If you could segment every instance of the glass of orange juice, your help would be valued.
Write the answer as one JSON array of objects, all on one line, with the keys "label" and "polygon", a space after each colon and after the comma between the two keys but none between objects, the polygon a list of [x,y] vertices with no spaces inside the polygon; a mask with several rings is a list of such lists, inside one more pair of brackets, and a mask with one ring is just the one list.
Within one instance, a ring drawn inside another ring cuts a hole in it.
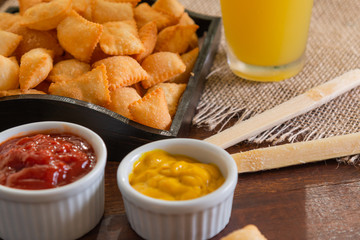
[{"label": "glass of orange juice", "polygon": [[232,71],[237,75],[248,80],[263,81],[280,81],[291,77],[297,74],[303,68],[304,62],[304,54],[306,46],[313,2],[313,0],[220,0],[224,28],[227,45],[227,56],[229,65]]}]

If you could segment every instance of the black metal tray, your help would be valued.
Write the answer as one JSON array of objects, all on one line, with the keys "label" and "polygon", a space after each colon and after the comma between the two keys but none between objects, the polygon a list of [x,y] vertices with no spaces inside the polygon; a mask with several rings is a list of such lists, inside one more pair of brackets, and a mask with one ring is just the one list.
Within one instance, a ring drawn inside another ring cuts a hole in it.
[{"label": "black metal tray", "polygon": [[[130,151],[139,146],[151,141],[167,138],[176,137],[186,137],[199,100],[208,74],[220,41],[221,22],[221,18],[217,17],[209,16],[187,11],[199,27],[197,34],[202,41],[199,55],[193,70],[194,75],[190,77],[187,87],[179,103],[178,108],[169,131],[164,131],[145,126],[130,120],[118,114],[100,106],[82,101],[65,97],[50,95],[25,95],[11,96],[0,98],[0,131],[22,124],[38,121],[67,121],[83,125],[91,129],[100,135],[104,140],[107,146],[108,150],[109,159],[113,161],[119,161]],[[18,8],[10,8],[7,12],[16,12]]]}]

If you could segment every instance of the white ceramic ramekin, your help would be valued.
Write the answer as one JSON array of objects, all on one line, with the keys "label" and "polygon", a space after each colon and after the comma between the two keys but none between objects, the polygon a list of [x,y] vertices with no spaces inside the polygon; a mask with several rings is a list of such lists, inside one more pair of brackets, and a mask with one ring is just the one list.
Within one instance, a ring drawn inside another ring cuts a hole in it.
[{"label": "white ceramic ramekin", "polygon": [[72,183],[54,189],[36,190],[26,190],[11,188],[0,185],[0,237],[6,240],[10,239],[43,240],[61,240],[78,238],[90,231],[100,220],[104,212],[104,173],[107,156],[107,152],[106,147],[102,139],[94,132],[89,129],[79,125],[65,122],[36,122],[15,127],[4,131],[0,133],[0,144],[10,138],[31,134],[35,132],[51,130],[54,133],[73,133],[85,139],[92,146],[97,157],[97,162],[93,169],[83,177]]},{"label": "white ceramic ramekin", "polygon": [[[238,175],[236,164],[230,155],[223,149],[207,142],[193,139],[178,138],[157,141],[147,144],[136,149],[127,155],[121,162],[118,168],[117,175],[118,186],[121,192],[125,207],[127,217],[130,224],[137,234],[146,239],[167,240],[188,240],[207,239],[212,237],[219,233],[228,223],[231,214],[233,197]],[[212,193],[196,199],[181,201],[169,201],[156,199],[143,195],[130,186],[128,177],[132,170],[134,162],[138,160],[142,153],[150,151],[155,149],[162,149],[170,153],[187,155],[205,163],[213,163],[217,165],[225,178],[224,184]]]}]

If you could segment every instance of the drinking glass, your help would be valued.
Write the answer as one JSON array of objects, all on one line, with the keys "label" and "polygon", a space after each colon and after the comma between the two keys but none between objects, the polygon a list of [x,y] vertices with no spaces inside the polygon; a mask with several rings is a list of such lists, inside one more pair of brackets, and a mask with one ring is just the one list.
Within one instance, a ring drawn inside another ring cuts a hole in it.
[{"label": "drinking glass", "polygon": [[291,77],[299,73],[303,67],[305,60],[304,53],[306,47],[313,3],[313,0],[220,0],[224,28],[227,47],[227,55],[228,63],[233,73],[245,79],[259,81],[280,81]]}]

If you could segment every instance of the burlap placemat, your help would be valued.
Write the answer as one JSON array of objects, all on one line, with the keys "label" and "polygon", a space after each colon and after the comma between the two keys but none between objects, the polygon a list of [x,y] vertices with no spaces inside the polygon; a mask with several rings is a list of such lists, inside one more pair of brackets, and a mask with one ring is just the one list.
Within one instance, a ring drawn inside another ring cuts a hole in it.
[{"label": "burlap placemat", "polygon": [[[221,130],[228,120],[235,117],[241,120],[262,112],[296,96],[315,86],[330,80],[352,69],[360,68],[360,1],[348,0],[315,0],[314,3],[306,55],[307,59],[304,69],[296,76],[281,82],[261,83],[247,81],[235,76],[230,70],[226,61],[224,35],[209,76],[193,122],[195,126],[213,129]],[[254,137],[248,140],[259,143],[264,142],[269,142],[273,144],[284,141],[304,141],[357,132],[360,130],[360,88],[358,87],[323,106]],[[221,16],[219,0],[194,1],[188,0],[180,0],[186,7],[192,11]]]}]

